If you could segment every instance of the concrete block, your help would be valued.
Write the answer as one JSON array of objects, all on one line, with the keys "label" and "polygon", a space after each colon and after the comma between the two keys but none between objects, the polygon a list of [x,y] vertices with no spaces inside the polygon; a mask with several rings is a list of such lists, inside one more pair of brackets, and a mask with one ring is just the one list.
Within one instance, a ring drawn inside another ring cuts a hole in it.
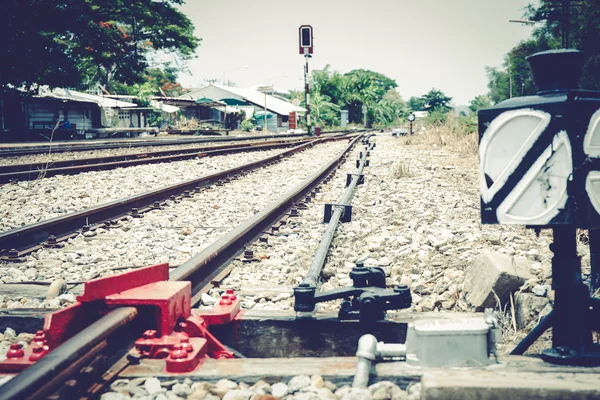
[{"label": "concrete block", "polygon": [[529,293],[517,293],[515,296],[515,315],[517,327],[519,329],[523,329],[533,321],[537,321],[538,317],[540,314],[550,302],[548,298],[536,296],[535,294]]},{"label": "concrete block", "polygon": [[548,400],[556,399],[583,400],[600,398],[600,378],[599,374],[585,373],[535,373],[518,371],[512,372],[468,371],[450,371],[437,373],[424,373],[421,383],[421,400],[503,400],[507,399]]},{"label": "concrete block", "polygon": [[533,278],[530,272],[530,266],[528,261],[523,258],[517,258],[496,252],[484,252],[475,258],[474,262],[466,271],[465,275],[464,288],[467,302],[479,310],[489,307],[495,307],[497,304],[496,295],[500,300],[502,305],[508,301],[509,294],[516,291],[527,280]]}]

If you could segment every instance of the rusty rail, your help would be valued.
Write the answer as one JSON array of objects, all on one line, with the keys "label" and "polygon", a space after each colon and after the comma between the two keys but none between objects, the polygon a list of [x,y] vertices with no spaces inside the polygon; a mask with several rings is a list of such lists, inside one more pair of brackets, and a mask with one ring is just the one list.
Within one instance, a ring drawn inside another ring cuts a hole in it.
[{"label": "rusty rail", "polygon": [[[31,399],[44,398],[57,390],[61,390],[62,395],[70,396],[65,391],[72,390],[74,395],[81,387],[69,387],[68,381],[72,376],[97,359],[98,355],[111,353],[110,342],[114,344],[116,335],[122,333],[122,328],[126,325],[133,327],[130,323],[137,317],[136,308],[123,307],[113,311],[61,345],[36,364],[18,375],[3,386],[0,392],[0,400]],[[192,280],[192,294],[198,294],[227,264],[245,245],[257,237],[265,229],[277,221],[298,201],[308,194],[344,161],[348,153],[361,137],[355,137],[346,148],[310,177],[267,206],[264,210],[247,220],[188,261],[171,272],[169,280]],[[126,347],[126,343],[121,339],[121,347]]]},{"label": "rusty rail", "polygon": [[0,165],[0,183],[7,183],[13,181],[25,181],[58,175],[71,175],[85,172],[107,170],[138,165],[147,164],[179,161],[193,159],[200,153],[203,157],[261,150],[287,147],[307,142],[311,139],[296,139],[292,140],[282,140],[207,147],[197,147],[185,149],[139,153],[117,156],[101,157],[51,162],[34,163],[30,164]]},{"label": "rusty rail", "polygon": [[[196,190],[214,183],[220,180],[238,175],[261,167],[271,162],[277,162],[287,156],[303,150],[318,143],[333,140],[340,140],[339,136],[330,138],[314,140],[283,151],[269,157],[226,170],[171,185],[93,207],[5,232],[0,233],[0,250],[5,256],[18,258],[21,254],[33,251],[39,248],[41,244],[53,236],[60,241],[77,234],[78,230],[85,226],[90,226],[121,218],[129,214],[134,209],[138,212],[146,211],[155,207],[171,196],[176,196],[187,191]],[[10,250],[17,250],[18,254]]]}]

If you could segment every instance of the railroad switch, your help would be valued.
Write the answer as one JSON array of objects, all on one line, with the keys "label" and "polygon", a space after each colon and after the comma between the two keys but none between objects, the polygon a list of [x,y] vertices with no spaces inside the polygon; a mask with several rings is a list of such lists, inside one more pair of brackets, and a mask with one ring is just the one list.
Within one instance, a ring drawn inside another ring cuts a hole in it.
[{"label": "railroad switch", "polygon": [[405,285],[400,285],[392,289],[386,289],[385,274],[381,267],[365,267],[362,263],[358,263],[349,274],[353,282],[353,286],[326,291],[316,292],[316,286],[308,284],[302,284],[294,289],[295,302],[294,310],[298,312],[313,312],[317,303],[340,299],[344,299],[338,314],[339,320],[359,320],[363,323],[371,323],[384,319],[386,310],[410,308],[412,300],[409,288]]},{"label": "railroad switch", "polygon": [[204,358],[233,358],[233,354],[224,347],[208,330],[208,326],[230,323],[240,311],[240,301],[232,290],[227,290],[217,305],[208,310],[192,312],[191,305],[191,283],[186,281],[169,281],[169,265],[165,263],[86,282],[84,286],[84,292],[73,305],[46,316],[43,330],[36,333],[30,346],[24,349],[18,344],[13,344],[9,350],[6,361],[0,363],[0,372],[18,372],[33,364],[111,310],[121,307],[137,307],[140,313],[152,317],[155,321],[134,344],[140,358],[165,359],[167,372],[189,372],[198,366]]}]

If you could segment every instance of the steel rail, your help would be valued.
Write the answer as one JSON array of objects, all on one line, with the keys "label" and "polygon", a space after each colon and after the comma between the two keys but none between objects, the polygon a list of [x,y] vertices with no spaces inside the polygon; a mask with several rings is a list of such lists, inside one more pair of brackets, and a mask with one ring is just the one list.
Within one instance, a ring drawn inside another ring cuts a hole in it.
[{"label": "steel rail", "polygon": [[339,165],[343,162],[348,152],[361,137],[356,137],[348,146],[314,174],[271,203],[267,207],[238,226],[196,255],[170,272],[170,280],[186,280],[192,282],[192,292],[195,297],[205,286],[209,285],[214,276],[218,275],[225,267],[227,263],[237,255],[245,245],[257,237],[267,228],[278,220],[299,200],[305,196]]},{"label": "steel rail", "polygon": [[197,146],[168,150],[149,151],[116,155],[105,156],[53,161],[29,163],[0,165],[0,173],[5,173],[23,171],[38,171],[44,168],[58,168],[91,164],[96,164],[132,160],[181,154],[205,152],[210,151],[249,148],[254,146],[285,143],[296,143],[309,140],[309,138],[294,138],[290,140],[283,139],[268,141],[261,141],[209,146]]},{"label": "steel rail", "polygon": [[[107,341],[114,337],[122,327],[132,322],[137,317],[137,309],[129,307],[114,310],[65,342],[35,364],[22,372],[3,386],[0,392],[0,400],[40,399],[56,391],[60,385],[76,373],[97,354],[108,351]],[[248,243],[259,235],[267,227],[273,224],[299,200],[306,195],[344,161],[347,154],[361,137],[355,137],[348,146],[310,177],[267,206],[264,210],[247,220],[188,261],[171,272],[169,280],[192,280],[192,290],[194,295],[210,282],[211,277],[215,275]]]},{"label": "steel rail", "polygon": [[138,314],[137,308],[131,307],[123,307],[115,309],[80,332],[59,346],[33,365],[29,367],[0,387],[0,400],[16,400],[44,398],[58,388],[68,377],[81,368],[93,357],[108,347],[107,340],[121,331],[122,328],[134,321]]},{"label": "steel rail", "polygon": [[367,149],[360,160],[359,166],[354,174],[350,183],[344,192],[338,204],[331,206],[335,209],[332,214],[329,222],[321,240],[312,263],[306,276],[299,286],[317,287],[321,274],[322,270],[326,263],[327,257],[336,231],[345,209],[344,205],[350,205],[355,190],[366,163]]},{"label": "steel rail", "polygon": [[145,207],[151,208],[155,202],[163,201],[173,195],[178,195],[188,190],[204,187],[223,179],[241,174],[263,166],[269,163],[279,161],[288,155],[301,151],[318,143],[334,140],[340,140],[340,137],[333,137],[313,141],[296,146],[260,160],[252,162],[226,170],[196,178],[121,199],[98,205],[93,207],[4,232],[0,232],[0,252],[15,249],[22,252],[35,250],[37,246],[44,242],[52,235],[60,237],[74,233],[85,225],[89,226],[125,216],[134,208],[141,209]]},{"label": "steel rail", "polygon": [[[52,153],[98,150],[127,147],[130,148],[146,146],[160,146],[184,144],[214,142],[240,142],[261,139],[270,139],[293,138],[310,137],[307,133],[301,134],[277,134],[254,136],[241,136],[235,137],[223,136],[200,138],[178,139],[170,139],[135,141],[119,141],[107,143],[88,143],[83,145],[79,143],[57,143],[40,146],[32,146],[10,147],[0,151],[0,157],[13,157],[26,155],[41,154],[47,153],[51,149]],[[348,133],[361,132],[365,130],[357,130],[355,131],[344,131]],[[322,134],[327,134],[330,132],[322,132]]]},{"label": "steel rail", "polygon": [[[17,168],[31,166],[28,170],[9,172],[0,172],[0,183],[7,183],[11,181],[26,181],[39,179],[40,176],[47,177],[58,175],[70,175],[93,171],[100,171],[132,166],[156,163],[171,162],[193,159],[197,157],[199,152],[203,156],[212,156],[226,154],[231,154],[241,152],[262,150],[287,147],[300,143],[309,141],[311,139],[302,139],[291,142],[274,142],[252,145],[245,145],[237,147],[232,146],[228,146],[224,149],[218,149],[204,148],[177,152],[173,155],[169,155],[152,157],[152,153],[144,153],[139,155],[134,159],[120,161],[88,163],[83,162],[78,165],[60,167],[56,165],[47,166],[51,163],[21,164],[13,167]],[[10,170],[12,166],[0,166],[0,171],[5,170]],[[61,162],[61,164],[67,164],[70,162]]]}]

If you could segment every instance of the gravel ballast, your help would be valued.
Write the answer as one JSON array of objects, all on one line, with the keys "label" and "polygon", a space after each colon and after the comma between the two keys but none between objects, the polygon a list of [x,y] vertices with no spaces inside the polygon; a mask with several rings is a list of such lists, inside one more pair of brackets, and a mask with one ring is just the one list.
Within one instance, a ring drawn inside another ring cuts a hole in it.
[{"label": "gravel ballast", "polygon": [[[347,146],[346,140],[314,146],[271,166],[250,173],[225,185],[208,188],[193,196],[176,203],[169,201],[169,206],[162,210],[154,210],[145,214],[143,218],[129,218],[108,230],[102,228],[70,239],[63,249],[42,249],[29,255],[25,263],[0,263],[0,279],[5,282],[40,281],[50,282],[62,278],[69,282],[77,282],[119,272],[128,267],[138,267],[167,262],[174,266],[185,261],[274,200],[310,175]],[[6,297],[0,307],[12,308],[21,306],[34,307],[40,304],[39,300],[23,298],[19,299]],[[54,299],[41,305],[51,307],[64,306],[71,299]]]},{"label": "gravel ballast", "polygon": [[141,165],[105,171],[96,171],[83,173],[76,175],[62,175],[34,181],[0,185],[0,232],[81,210],[97,205],[168,185],[221,171],[264,158],[279,153],[282,149],[265,150],[166,163]]}]

